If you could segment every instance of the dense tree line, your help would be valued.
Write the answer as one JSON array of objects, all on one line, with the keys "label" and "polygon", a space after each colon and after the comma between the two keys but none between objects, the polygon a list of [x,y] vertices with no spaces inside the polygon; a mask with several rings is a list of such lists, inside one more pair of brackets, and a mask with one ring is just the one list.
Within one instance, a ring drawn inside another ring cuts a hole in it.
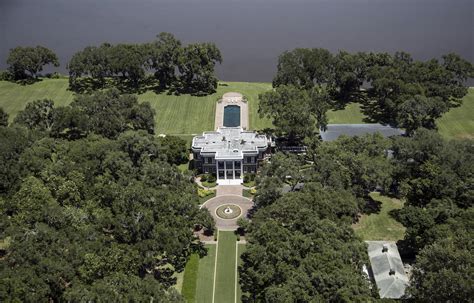
[{"label": "dense tree line", "polygon": [[[157,82],[158,89],[163,90],[169,88],[178,92],[187,92],[195,94],[206,94],[214,92],[217,86],[217,79],[214,73],[215,64],[222,62],[222,57],[218,48],[212,43],[193,43],[185,46],[170,33],[160,33],[156,40],[149,43],[135,44],[121,44],[113,45],[105,43],[99,46],[89,46],[73,55],[68,65],[70,86],[73,89],[78,91],[90,88],[104,88],[107,84],[107,80],[114,79],[122,86],[135,89],[152,85]],[[152,72],[153,77],[146,76]]]},{"label": "dense tree line", "polygon": [[[474,259],[471,252],[474,247],[472,239],[473,231],[474,149],[470,140],[445,141],[433,130],[419,129],[410,137],[384,138],[377,134],[360,137],[342,137],[332,142],[317,142],[309,148],[307,157],[278,153],[263,168],[257,181],[256,210],[250,221],[241,225],[246,229],[248,244],[240,269],[244,300],[250,302],[301,302],[322,301],[329,302],[376,301],[378,296],[367,285],[361,270],[362,264],[367,264],[365,244],[353,234],[350,224],[356,221],[360,213],[378,211],[368,194],[376,190],[389,195],[395,195],[406,201],[403,208],[391,214],[407,228],[404,239],[397,244],[402,255],[415,260],[411,282],[405,300],[419,302],[469,302],[474,290],[472,286]],[[285,185],[293,189],[287,194],[282,190]],[[304,187],[298,191],[296,185],[302,183]],[[307,160],[315,163],[308,167]]]},{"label": "dense tree line", "polygon": [[474,277],[473,273],[474,259],[471,252],[474,248],[473,238],[474,228],[473,214],[474,170],[474,150],[472,142],[468,140],[458,141],[445,141],[435,132],[419,129],[412,138],[396,138],[394,144],[394,178],[400,195],[406,198],[405,206],[394,215],[407,228],[404,240],[400,243],[403,253],[417,256],[409,293],[422,302],[465,302],[470,300],[474,292],[473,283]]},{"label": "dense tree line", "polygon": [[[215,75],[215,65],[222,62],[222,56],[220,51],[214,43],[193,43],[186,45],[169,33],[160,33],[153,42],[141,43],[121,43],[113,45],[109,43],[104,43],[99,46],[88,46],[74,54],[68,64],[70,89],[77,92],[88,92],[99,89],[114,87],[127,92],[136,92],[150,89],[160,91],[168,89],[177,93],[189,93],[199,95],[206,95],[216,91],[218,80]],[[7,61],[9,67],[7,73],[0,73],[0,80],[36,80],[38,75],[42,71],[44,66],[49,64],[59,66],[57,55],[51,50],[42,46],[34,47],[18,47],[11,49]]]},{"label": "dense tree line", "polygon": [[273,80],[274,91],[265,93],[260,96],[261,104],[259,111],[263,115],[272,117],[278,131],[290,136],[303,138],[318,128],[324,129],[327,122],[326,113],[327,109],[340,109],[350,102],[361,102],[363,112],[371,121],[403,128],[410,134],[420,127],[431,129],[437,128],[434,121],[452,108],[461,105],[461,98],[467,94],[466,79],[474,77],[474,65],[453,53],[442,56],[442,60],[415,61],[408,53],[398,52],[392,55],[387,53],[368,53],[360,52],[352,54],[344,51],[334,54],[324,49],[297,49],[285,52],[279,57],[276,75]]},{"label": "dense tree line", "polygon": [[195,228],[213,229],[214,223],[208,212],[197,207],[195,187],[189,177],[181,173],[175,165],[182,162],[186,154],[186,142],[173,137],[157,138],[151,134],[154,115],[147,104],[138,104],[135,97],[127,95],[120,96],[114,90],[89,95],[78,96],[70,106],[56,108],[49,99],[30,103],[9,126],[0,125],[0,164],[2,171],[0,182],[0,239],[9,244],[0,247],[0,301],[46,302],[51,301],[130,301],[183,302],[181,296],[171,287],[175,282],[174,272],[183,270],[190,253],[203,252],[203,248],[192,232]]}]

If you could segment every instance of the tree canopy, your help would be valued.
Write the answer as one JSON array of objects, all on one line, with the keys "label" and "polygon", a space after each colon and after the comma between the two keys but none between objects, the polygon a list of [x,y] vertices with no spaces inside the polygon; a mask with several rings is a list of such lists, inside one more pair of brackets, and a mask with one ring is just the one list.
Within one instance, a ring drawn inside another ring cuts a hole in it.
[{"label": "tree canopy", "polygon": [[[146,89],[155,89],[159,90],[170,89],[178,93],[188,93],[201,95],[215,92],[217,85],[217,79],[214,73],[215,64],[222,62],[222,55],[214,43],[196,43],[182,46],[181,41],[177,39],[170,33],[160,33],[153,42],[138,44],[119,44],[113,45],[106,42],[99,46],[89,46],[74,54],[68,64],[70,85],[71,89],[81,92],[112,86],[118,87],[123,91],[138,91]],[[152,71],[153,76],[146,75]]]},{"label": "tree canopy", "polygon": [[284,85],[278,87],[274,90],[259,95],[259,113],[261,117],[267,117],[272,118],[272,121],[279,135],[284,135],[288,137],[291,142],[300,141],[315,134],[319,128],[325,129],[327,123],[326,112],[328,109],[328,101],[326,93],[323,89],[314,89],[310,91],[302,90],[292,85]]},{"label": "tree canopy", "polygon": [[75,139],[81,138],[92,132],[108,138],[117,138],[119,134],[129,130],[144,130],[150,134],[154,134],[154,110],[148,102],[138,103],[138,99],[135,95],[121,94],[115,89],[100,91],[90,94],[81,94],[76,96],[74,101],[70,105],[62,107],[55,107],[53,100],[38,100],[28,103],[23,111],[22,111],[14,118],[14,124],[21,125],[26,127],[31,130],[43,131],[48,132],[51,136],[60,138]]},{"label": "tree canopy", "polygon": [[347,222],[351,222],[358,209],[356,200],[349,192],[328,190],[317,184],[306,183],[304,189],[299,192],[291,192],[277,199],[271,205],[259,208],[247,229],[247,248],[242,257],[243,263],[240,267],[240,283],[244,293],[243,302],[299,302],[322,301],[329,302],[352,301],[372,301],[373,297],[368,281],[361,273],[362,266],[368,262],[364,243],[357,238]]},{"label": "tree canopy", "polygon": [[410,134],[420,127],[432,129],[436,128],[435,120],[451,109],[461,104],[461,98],[467,94],[465,83],[467,79],[474,77],[474,66],[468,61],[453,53],[442,56],[441,60],[433,59],[426,61],[415,61],[408,53],[398,52],[393,55],[386,53],[368,53],[360,52],[352,54],[344,51],[334,54],[324,49],[315,48],[311,49],[304,49],[298,48],[284,53],[278,58],[277,73],[273,80],[273,85],[276,89],[281,86],[292,85],[302,90],[308,91],[314,88],[323,89],[327,92],[327,102],[334,109],[340,109],[350,102],[361,102],[364,114],[372,121],[403,128]]},{"label": "tree canopy", "polygon": [[43,46],[29,47],[20,47],[20,46],[10,50],[9,55],[7,59],[8,69],[15,80],[21,80],[29,77],[36,78],[38,73],[42,71],[45,65],[51,64],[57,67],[59,63],[57,56],[53,51]]},{"label": "tree canopy", "polygon": [[135,96],[119,94],[115,91],[105,91],[90,95],[81,95],[69,106],[55,108],[51,100],[41,100],[30,104],[19,114],[11,126],[0,126],[0,164],[2,171],[0,182],[0,240],[8,239],[8,245],[2,248],[0,263],[0,302],[15,301],[37,302],[50,301],[136,301],[183,302],[183,298],[172,288],[176,281],[175,273],[182,271],[190,255],[204,249],[192,231],[202,228],[212,231],[215,225],[208,211],[198,207],[196,189],[190,178],[179,171],[175,165],[183,162],[186,152],[186,143],[180,139],[171,137],[159,138],[152,135],[154,114],[145,104],[138,104]]},{"label": "tree canopy", "polygon": [[9,115],[5,112],[3,108],[0,107],[0,126],[8,126],[9,120],[8,122],[9,118]]},{"label": "tree canopy", "polygon": [[[468,301],[472,295],[472,272],[473,258],[469,252],[472,248],[473,208],[472,200],[474,151],[469,140],[445,141],[434,131],[421,128],[415,131],[411,137],[396,137],[388,140],[377,134],[360,137],[342,137],[330,142],[313,142],[306,155],[276,154],[263,167],[257,180],[256,209],[249,222],[241,223],[246,232],[247,248],[242,257],[240,272],[244,302],[307,302],[312,300],[329,302],[352,301],[378,301],[377,289],[368,287],[360,266],[368,264],[366,248],[363,242],[353,234],[351,224],[358,220],[360,213],[377,211],[368,193],[375,191],[405,199],[404,207],[390,214],[406,227],[405,238],[397,243],[403,257],[415,259],[410,286],[407,290],[407,298],[417,302]],[[349,251],[355,253],[350,258],[344,255]],[[286,186],[290,188],[289,192],[282,189]],[[296,189],[295,183],[303,184]]]}]

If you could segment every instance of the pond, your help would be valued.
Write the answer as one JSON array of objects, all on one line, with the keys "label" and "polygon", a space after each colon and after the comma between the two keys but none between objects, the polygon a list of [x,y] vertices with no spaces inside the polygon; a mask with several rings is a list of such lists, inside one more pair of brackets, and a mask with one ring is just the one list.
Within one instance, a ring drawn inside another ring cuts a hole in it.
[{"label": "pond", "polygon": [[240,117],[241,113],[240,106],[234,105],[229,105],[224,107],[224,119],[223,126],[228,127],[235,127],[240,126]]}]

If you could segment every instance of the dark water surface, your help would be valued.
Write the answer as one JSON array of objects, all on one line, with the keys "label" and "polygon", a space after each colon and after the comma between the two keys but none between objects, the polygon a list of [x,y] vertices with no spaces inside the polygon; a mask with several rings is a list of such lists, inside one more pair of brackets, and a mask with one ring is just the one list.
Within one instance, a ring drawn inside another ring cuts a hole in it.
[{"label": "dark water surface", "polygon": [[224,113],[223,126],[228,127],[236,127],[240,126],[240,120],[241,111],[240,106],[234,105],[229,105],[224,107]]},{"label": "dark water surface", "polygon": [[218,75],[221,79],[231,81],[271,81],[276,68],[277,57],[282,51],[300,47],[322,47],[334,51],[342,49],[350,51],[407,51],[417,59],[427,59],[454,51],[474,63],[474,0],[316,0],[312,1],[298,0],[0,0],[0,68],[5,68],[8,50],[14,46],[42,44],[54,50],[60,56],[62,67],[58,70],[65,73],[65,65],[73,53],[88,45],[96,45],[106,41],[113,43],[120,42],[140,42],[152,40],[159,32],[165,31],[173,33],[184,42],[214,41],[222,51],[224,62],[218,69]]}]

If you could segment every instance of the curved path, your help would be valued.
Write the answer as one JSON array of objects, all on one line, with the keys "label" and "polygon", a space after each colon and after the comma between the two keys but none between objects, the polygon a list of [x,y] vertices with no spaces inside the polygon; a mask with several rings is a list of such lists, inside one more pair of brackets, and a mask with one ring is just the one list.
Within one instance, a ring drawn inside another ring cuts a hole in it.
[{"label": "curved path", "polygon": [[[252,208],[253,204],[252,200],[238,195],[221,195],[208,200],[201,206],[207,208],[215,220],[217,229],[222,230],[236,230],[238,227],[237,223],[238,219],[242,217],[246,217],[249,209]],[[232,219],[222,219],[216,215],[216,209],[220,206],[226,204],[234,204],[240,207],[242,212],[240,216],[236,218]]]}]

